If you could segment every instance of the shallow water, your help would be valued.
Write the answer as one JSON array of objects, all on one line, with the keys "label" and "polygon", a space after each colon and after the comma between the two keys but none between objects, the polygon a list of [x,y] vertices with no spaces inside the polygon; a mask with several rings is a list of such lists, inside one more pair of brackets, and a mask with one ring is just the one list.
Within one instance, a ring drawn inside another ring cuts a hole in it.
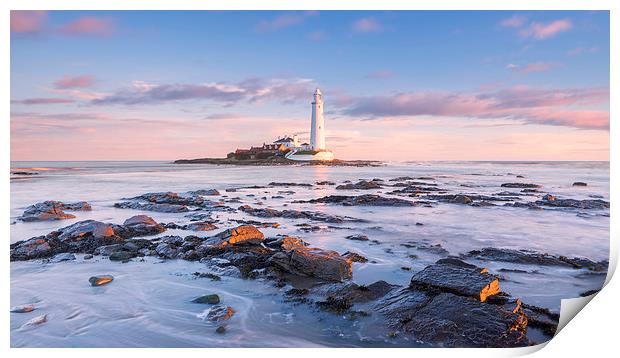
[{"label": "shallow water", "polygon": [[[475,207],[453,204],[438,204],[433,207],[349,207],[319,204],[297,204],[291,202],[335,194],[361,194],[367,191],[336,191],[333,186],[248,189],[225,193],[226,188],[266,184],[272,181],[306,183],[327,180],[340,183],[346,180],[381,178],[385,180],[400,176],[431,176],[439,186],[456,192],[485,194],[520,190],[500,188],[502,182],[529,182],[543,185],[542,191],[567,198],[586,199],[593,195],[609,200],[609,162],[437,162],[391,163],[384,167],[321,167],[317,166],[239,167],[203,165],[177,165],[161,162],[12,162],[12,170],[35,168],[39,175],[14,178],[11,183],[11,223],[28,205],[45,200],[88,201],[94,209],[90,212],[71,212],[77,218],[53,222],[27,223],[17,222],[11,225],[11,242],[27,239],[87,219],[118,223],[135,214],[144,213],[161,222],[188,223],[185,213],[168,214],[113,208],[113,204],[121,199],[149,192],[166,191],[184,192],[190,190],[215,188],[230,198],[237,197],[245,204],[282,209],[303,209],[366,219],[368,223],[323,224],[324,230],[306,233],[294,225],[308,221],[277,218],[273,220],[250,217],[240,213],[214,213],[214,217],[225,221],[232,218],[280,222],[280,228],[261,229],[266,235],[293,234],[315,246],[343,252],[354,251],[368,257],[370,263],[354,264],[353,281],[363,284],[382,279],[395,284],[407,285],[413,273],[442,257],[430,252],[402,246],[407,241],[440,244],[453,255],[488,246],[533,250],[554,254],[604,260],[609,256],[609,211],[535,210],[507,207]],[[34,303],[37,309],[30,313],[11,313],[11,346],[95,347],[338,346],[417,346],[421,344],[401,339],[387,339],[372,317],[355,320],[284,301],[282,293],[289,288],[275,288],[272,282],[223,276],[220,282],[193,278],[191,272],[208,270],[205,264],[175,260],[163,261],[153,258],[121,264],[99,257],[85,261],[79,255],[77,261],[52,264],[36,261],[11,263],[11,305]],[[497,262],[484,263],[492,272],[504,268],[518,268],[539,273],[502,273],[501,288],[526,302],[559,311],[560,299],[574,297],[587,290],[600,288],[605,275],[585,275],[585,271],[553,267],[536,267]],[[219,293],[225,304],[234,307],[236,313],[227,325],[227,334],[219,335],[214,332],[217,325],[198,318],[205,306],[191,303],[191,298],[209,292]],[[111,285],[93,288],[88,285],[88,276],[110,273],[116,278]],[[45,313],[49,321],[37,327],[20,328],[27,320]],[[364,233],[381,244],[345,240],[346,235]],[[162,235],[197,233],[181,230],[169,230]],[[587,181],[588,187],[572,187],[574,181]],[[296,194],[277,193],[292,189]],[[198,233],[206,237],[214,232]],[[371,192],[388,192],[390,188]]]}]

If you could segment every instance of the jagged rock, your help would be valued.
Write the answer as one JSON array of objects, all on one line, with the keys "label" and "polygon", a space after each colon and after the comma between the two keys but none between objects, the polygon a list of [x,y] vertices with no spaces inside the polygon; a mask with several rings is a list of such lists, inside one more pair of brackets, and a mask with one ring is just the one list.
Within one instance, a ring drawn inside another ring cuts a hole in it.
[{"label": "jagged rock", "polygon": [[133,209],[138,210],[159,212],[168,213],[175,213],[186,212],[190,209],[183,205],[169,204],[143,203],[132,201],[124,201],[126,202],[115,203],[114,207],[118,208],[127,209]]},{"label": "jagged rock", "polygon": [[527,318],[522,313],[504,309],[498,305],[483,303],[477,299],[444,292],[434,294],[411,288],[405,288],[390,294],[375,305],[375,309],[386,321],[387,327],[401,332],[417,340],[446,347],[509,347],[526,346],[529,342],[525,335],[525,328],[527,324]]},{"label": "jagged rock", "polygon": [[20,328],[25,328],[38,326],[46,322],[47,322],[47,315],[45,314],[33,318],[28,321],[21,326]]},{"label": "jagged rock", "polygon": [[65,213],[63,210],[80,211],[91,211],[91,206],[87,202],[65,203],[58,201],[47,201],[34,204],[26,208],[22,215],[16,219],[26,222],[40,221],[57,220],[75,218],[74,215]]},{"label": "jagged rock", "polygon": [[360,181],[354,184],[350,183],[336,186],[336,189],[341,190],[351,190],[358,189],[363,190],[378,189],[382,188],[380,184],[373,180],[373,181],[360,180]]},{"label": "jagged rock", "polygon": [[530,183],[505,183],[500,185],[502,186],[500,187],[513,188],[526,188],[531,189],[540,188],[541,186],[536,184]]},{"label": "jagged rock", "polygon": [[194,272],[193,275],[199,278],[208,278],[212,280],[213,281],[221,281],[221,277],[217,275],[210,273],[206,272]]},{"label": "jagged rock", "polygon": [[308,244],[301,240],[297,238],[289,236],[283,236],[285,237],[272,238],[265,240],[265,245],[271,248],[278,249],[286,251],[289,251],[296,248],[302,248],[308,245]]},{"label": "jagged rock", "polygon": [[126,261],[137,256],[138,255],[134,252],[128,251],[115,251],[109,255],[109,260],[112,261]]},{"label": "jagged rock", "polygon": [[217,229],[218,227],[212,223],[204,221],[205,222],[195,222],[184,226],[183,229],[187,230],[198,231],[211,231]]},{"label": "jagged rock", "polygon": [[216,294],[207,294],[209,295],[204,295],[196,298],[192,300],[193,303],[206,304],[216,304],[220,303],[220,297]]},{"label": "jagged rock", "polygon": [[315,185],[336,185],[336,183],[329,181],[320,181],[315,183],[317,184]]},{"label": "jagged rock", "polygon": [[186,206],[202,206],[206,200],[197,195],[182,196],[177,193],[171,192],[157,192],[155,193],[148,193],[129,199],[130,200],[142,200],[153,203],[160,204],[166,204]]},{"label": "jagged rock", "polygon": [[433,186],[428,186],[433,184],[420,183],[426,186],[423,186],[403,183],[399,183],[393,186],[402,186],[403,188],[392,191],[387,194],[397,195],[408,194],[411,196],[415,196],[419,194],[426,194],[432,192],[445,192],[445,189],[438,188]]},{"label": "jagged rock", "polygon": [[584,187],[587,186],[587,183],[583,182],[575,182],[571,185],[574,186],[580,186]]},{"label": "jagged rock", "polygon": [[413,276],[410,283],[410,287],[417,288],[421,287],[427,290],[437,290],[443,292],[448,292],[463,296],[473,297],[483,302],[490,296],[494,295],[500,292],[498,278],[489,274],[486,270],[470,266],[463,262],[458,263],[454,260],[445,260],[427,267]]},{"label": "jagged rock", "polygon": [[64,261],[69,261],[76,260],[76,256],[74,254],[70,253],[61,253],[56,255],[50,259],[50,262],[56,263]]},{"label": "jagged rock", "polygon": [[543,196],[542,200],[549,201],[553,201],[557,199],[557,197],[553,195],[549,194],[545,194],[547,195]]},{"label": "jagged rock", "polygon": [[367,241],[369,240],[368,236],[361,234],[357,234],[355,235],[350,235],[345,237],[345,239],[356,241]]},{"label": "jagged rock", "polygon": [[295,210],[278,210],[267,208],[253,208],[249,205],[242,205],[238,209],[250,215],[260,217],[267,218],[280,217],[294,219],[305,219],[323,222],[336,223],[341,223],[346,221],[353,222],[362,222],[363,220],[347,217],[335,216],[328,215],[320,212],[316,212]]},{"label": "jagged rock", "polygon": [[311,187],[312,185],[313,184],[305,183],[298,183],[280,182],[271,182],[267,185],[273,187],[285,187],[294,186],[307,187]]},{"label": "jagged rock", "polygon": [[296,201],[296,203],[327,203],[340,204],[346,206],[413,206],[416,204],[412,201],[396,198],[389,198],[371,194],[364,194],[366,195],[354,196],[348,196],[332,195],[306,201]]},{"label": "jagged rock", "polygon": [[342,281],[351,279],[352,275],[352,268],[351,261],[340,256],[337,252],[333,251],[316,248],[301,247],[292,249],[288,252],[279,252],[273,255],[269,260],[271,263],[285,271],[298,275],[315,277],[330,281]]},{"label": "jagged rock", "polygon": [[594,262],[585,258],[568,258],[564,256],[556,256],[544,253],[539,253],[531,251],[487,247],[479,250],[473,250],[464,255],[466,257],[475,258],[480,260],[484,260],[516,263],[521,264],[528,264],[548,266],[559,266],[577,268],[585,268],[589,270],[601,272],[607,270],[608,261]]},{"label": "jagged rock", "polygon": [[15,306],[10,309],[10,312],[13,313],[25,313],[32,312],[34,309],[35,311],[35,306],[32,304],[25,304],[23,305]]},{"label": "jagged rock", "polygon": [[560,199],[556,198],[553,200],[545,199],[543,196],[543,200],[536,201],[535,204],[543,206],[565,208],[588,209],[606,209],[610,207],[610,203],[606,201],[598,199],[586,199],[582,200],[572,199]]},{"label": "jagged rock", "polygon": [[99,276],[93,276],[89,278],[89,283],[90,281],[91,286],[99,286],[107,284],[113,281],[114,277],[111,275],[101,275]]},{"label": "jagged rock", "polygon": [[198,190],[189,192],[189,194],[193,195],[208,196],[217,196],[221,195],[219,191],[215,189],[202,189]]},{"label": "jagged rock", "polygon": [[122,226],[120,225],[116,225],[112,228],[118,235],[124,238],[127,238],[143,236],[155,235],[165,231],[165,227],[159,224],[153,219],[146,215],[137,215],[125,220]]},{"label": "jagged rock", "polygon": [[199,315],[199,318],[205,319],[211,321],[224,321],[230,319],[235,313],[232,307],[223,305],[217,304],[204,311],[203,313]]},{"label": "jagged rock", "polygon": [[264,239],[264,235],[254,225],[243,225],[235,228],[226,230],[208,238],[204,241],[203,245],[221,248],[232,245],[256,245],[261,243]]},{"label": "jagged rock", "polygon": [[353,282],[341,284],[341,283],[318,286],[312,290],[313,294],[336,298],[345,301],[349,304],[360,303],[364,303],[376,300],[384,296],[398,286],[396,285],[392,285],[382,280],[380,280],[368,285],[359,285]]},{"label": "jagged rock", "polygon": [[357,253],[349,251],[348,251],[341,255],[341,256],[352,262],[366,263],[368,260],[367,258]]}]

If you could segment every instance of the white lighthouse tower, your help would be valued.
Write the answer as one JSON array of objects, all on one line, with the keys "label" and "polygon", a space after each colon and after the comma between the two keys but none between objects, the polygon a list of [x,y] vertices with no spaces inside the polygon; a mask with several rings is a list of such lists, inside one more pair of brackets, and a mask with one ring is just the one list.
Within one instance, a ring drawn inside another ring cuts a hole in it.
[{"label": "white lighthouse tower", "polygon": [[330,161],[334,160],[334,155],[332,151],[326,148],[325,137],[325,132],[323,112],[323,103],[322,94],[319,88],[317,88],[313,95],[311,123],[311,128],[310,145],[302,144],[299,148],[296,143],[294,148],[284,156],[287,158],[298,161]]},{"label": "white lighthouse tower", "polygon": [[323,112],[323,105],[322,94],[319,88],[317,88],[313,95],[314,99],[312,103],[311,131],[310,143],[311,142],[312,149],[317,151],[325,149],[324,121]]}]

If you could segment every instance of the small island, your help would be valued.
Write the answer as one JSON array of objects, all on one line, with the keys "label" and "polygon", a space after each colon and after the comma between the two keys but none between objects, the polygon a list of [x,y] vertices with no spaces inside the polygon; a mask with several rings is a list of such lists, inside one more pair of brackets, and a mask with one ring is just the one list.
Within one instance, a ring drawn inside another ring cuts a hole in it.
[{"label": "small island", "polygon": [[181,159],[174,161],[174,164],[206,164],[229,165],[255,165],[259,166],[270,165],[317,165],[340,166],[380,166],[385,164],[378,161],[354,160],[350,161],[335,159],[333,151],[326,148],[322,93],[318,87],[313,95],[312,107],[310,143],[301,143],[297,135],[280,137],[270,144],[264,143],[260,146],[253,146],[248,149],[237,148],[234,152],[229,152],[226,158],[211,158]]}]

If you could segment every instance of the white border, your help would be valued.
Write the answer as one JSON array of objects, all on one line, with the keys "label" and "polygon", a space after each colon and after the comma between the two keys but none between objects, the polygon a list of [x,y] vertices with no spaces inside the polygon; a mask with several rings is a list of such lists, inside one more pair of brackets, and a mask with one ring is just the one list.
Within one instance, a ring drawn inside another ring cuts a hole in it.
[{"label": "white border", "polygon": [[[619,63],[620,44],[618,40],[619,14],[619,1],[603,0],[504,0],[500,1],[478,0],[446,0],[424,1],[373,0],[341,1],[327,0],[263,1],[224,0],[220,1],[176,0],[124,0],[56,0],[52,1],[34,0],[6,0],[1,2],[2,11],[2,62],[4,85],[2,108],[4,130],[0,133],[3,145],[2,156],[5,167],[6,182],[3,188],[2,224],[6,239],[11,235],[8,221],[10,186],[8,178],[10,165],[10,120],[10,98],[9,9],[86,10],[155,10],[190,9],[305,10],[459,10],[611,10],[611,109],[611,151],[610,156],[611,186],[611,229],[610,272],[614,272],[617,262],[619,227],[616,218],[619,212],[617,205],[620,193],[618,180],[619,168],[617,161],[620,153],[620,145],[617,139],[619,129],[614,120],[618,101],[618,74],[615,65]],[[609,355],[617,346],[617,306],[620,288],[619,279],[609,282],[612,275],[608,275],[606,288],[593,299],[593,303],[559,334],[539,354],[547,355],[580,356]],[[474,356],[521,355],[543,348],[539,346],[522,349],[429,349],[412,351],[408,349],[320,349],[253,349],[249,350],[231,349],[189,349],[177,350],[145,349],[138,351],[127,349],[114,349],[114,355],[131,355],[168,356],[177,352],[186,356],[197,356],[212,355],[220,357],[234,354],[275,356],[352,355],[364,357],[386,354],[403,357],[420,354],[434,356]],[[112,351],[100,349],[56,349],[52,350],[16,349],[9,350],[9,291],[10,287],[8,255],[5,251],[3,270],[2,319],[2,340],[5,353],[16,357],[40,355],[53,356],[108,356]]]}]

